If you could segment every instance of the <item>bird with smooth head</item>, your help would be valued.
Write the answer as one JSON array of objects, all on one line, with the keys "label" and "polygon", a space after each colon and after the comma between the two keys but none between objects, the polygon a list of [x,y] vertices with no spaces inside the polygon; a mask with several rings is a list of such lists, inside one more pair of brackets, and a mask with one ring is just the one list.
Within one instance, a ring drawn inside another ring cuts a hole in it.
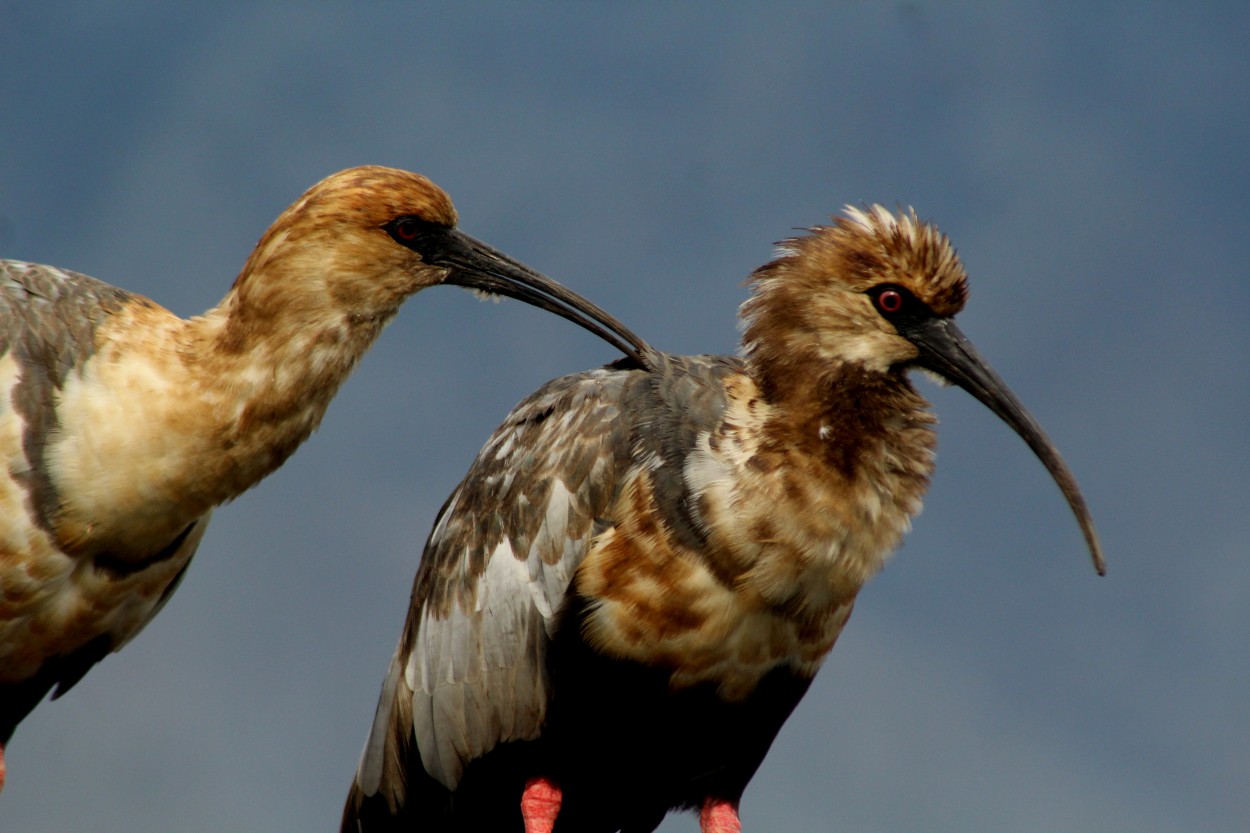
[{"label": "bird with smooth head", "polygon": [[6,404],[0,407],[0,566],[0,787],[5,773],[3,750],[18,723],[51,691],[60,696],[105,655],[126,643],[155,615],[178,585],[201,539],[213,507],[231,500],[280,466],[315,429],[341,383],[406,299],[423,288],[445,284],[516,298],[576,322],[631,356],[642,356],[647,346],[614,319],[588,301],[456,229],[457,214],[448,196],[425,176],[401,170],[367,165],[342,171],[313,186],[281,215],[260,240],[223,301],[204,315],[184,320],[147,299],[73,272],[17,261],[0,261],[0,383]]}]

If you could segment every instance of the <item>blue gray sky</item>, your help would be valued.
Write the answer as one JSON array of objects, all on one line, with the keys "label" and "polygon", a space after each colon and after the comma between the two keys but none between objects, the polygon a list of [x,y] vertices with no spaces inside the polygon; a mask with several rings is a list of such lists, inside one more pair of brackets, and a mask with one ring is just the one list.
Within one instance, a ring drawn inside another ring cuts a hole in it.
[{"label": "blue gray sky", "polygon": [[[593,298],[664,350],[732,353],[745,274],[771,257],[772,243],[855,202],[912,205],[953,237],[974,282],[961,325],[1052,435],[1081,481],[1103,535],[1111,573],[1097,579],[1058,491],[1018,438],[963,392],[918,382],[942,419],[939,468],[922,517],[887,570],[868,586],[842,639],[748,791],[741,811],[747,830],[1125,832],[1243,831],[1250,822],[1250,445],[1245,436],[1250,403],[1250,234],[1250,10],[1237,3],[773,3],[403,3],[205,4],[0,2],[0,255],[68,267],[146,294],[185,316],[217,303],[267,224],[311,183],[340,168],[374,162],[425,172],[454,196],[464,229]],[[484,440],[516,400],[549,378],[613,359],[610,349],[564,322],[510,302],[486,305],[455,289],[434,289],[409,304],[339,395],[319,432],[274,476],[218,513],[183,587],[151,627],[59,701],[41,706],[13,738],[0,830],[25,833],[334,830],[433,514]],[[676,816],[662,830],[694,831],[694,818]]]}]

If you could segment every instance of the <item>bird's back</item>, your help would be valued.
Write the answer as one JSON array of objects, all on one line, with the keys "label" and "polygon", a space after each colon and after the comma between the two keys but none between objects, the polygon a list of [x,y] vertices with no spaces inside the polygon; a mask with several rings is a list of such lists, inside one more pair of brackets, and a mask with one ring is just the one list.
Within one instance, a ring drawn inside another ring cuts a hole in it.
[{"label": "bird's back", "polygon": [[[537,737],[545,715],[548,681],[542,659],[573,571],[615,497],[614,488],[621,467],[628,464],[631,442],[622,410],[646,379],[640,371],[606,368],[553,380],[520,403],[483,447],[463,480],[442,507],[417,570],[411,607],[383,689],[375,721],[345,813],[343,830],[408,830],[418,819],[422,830],[461,830],[485,819],[468,819],[465,811],[480,805],[453,798],[447,785],[458,786],[467,764],[510,742],[521,746]],[[499,805],[505,827],[516,809]]]},{"label": "bird's back", "polygon": [[[440,512],[418,570],[409,617],[384,687],[373,729],[345,810],[344,831],[521,829],[517,798],[527,778],[542,772],[569,784],[557,831],[651,829],[671,807],[695,806],[709,790],[739,793],[810,680],[787,669],[763,673],[755,695],[727,704],[712,684],[692,685],[678,697],[671,696],[672,665],[658,654],[648,662],[624,662],[586,642],[586,617],[598,602],[580,587],[579,567],[618,535],[639,542],[659,530],[690,553],[709,547],[687,473],[693,453],[724,423],[730,387],[744,375],[735,358],[663,356],[651,372],[623,365],[557,379],[519,404],[485,445],[466,476]],[[626,806],[598,789],[604,782],[616,789],[643,765],[652,776]],[[727,721],[747,727],[730,741],[721,730]]]},{"label": "bird's back", "polygon": [[[68,381],[94,357],[111,319],[130,304],[152,305],[150,301],[83,275],[46,266],[15,261],[0,261],[0,428],[0,456],[6,468],[0,478],[0,581],[4,602],[0,614],[0,741],[7,740],[17,723],[54,687],[58,694],[69,688],[96,662],[139,629],[156,611],[197,545],[206,520],[183,527],[164,547],[149,554],[162,564],[154,571],[132,569],[123,561],[111,562],[107,552],[76,551],[59,523],[64,500],[46,454],[60,435],[62,394]],[[120,605],[110,604],[112,595],[124,600]]]}]

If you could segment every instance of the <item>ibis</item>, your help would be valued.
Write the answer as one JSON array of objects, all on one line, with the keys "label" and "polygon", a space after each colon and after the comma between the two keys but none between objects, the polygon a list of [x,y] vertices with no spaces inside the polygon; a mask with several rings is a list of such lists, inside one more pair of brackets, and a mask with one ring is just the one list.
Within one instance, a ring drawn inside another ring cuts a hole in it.
[{"label": "ibis", "polygon": [[3,750],[18,723],[50,692],[59,697],[101,659],[133,638],[164,605],[183,578],[214,507],[236,497],[279,467],[317,427],[334,393],[406,298],[427,286],[448,284],[516,298],[575,321],[631,355],[643,344],[596,306],[455,228],[458,216],[448,196],[424,175],[366,165],[336,173],[310,188],[266,230],[220,305],[186,321],[148,299],[74,272],[18,261],[0,261],[0,450],[0,638],[0,786],[5,772]]},{"label": "ibis", "polygon": [[777,258],[754,272],[742,311],[742,355],[677,356],[643,348],[611,365],[552,381],[520,403],[488,441],[438,515],[417,571],[409,610],[343,814],[343,833],[479,831],[541,833],[652,832],[670,810],[694,810],[704,833],[739,832],[739,800],[784,722],[803,696],[848,620],[859,591],[897,546],[919,508],[934,467],[935,418],[909,379],[914,368],[964,388],[1019,433],[1053,476],[1079,522],[1097,571],[1105,571],[1092,520],[1073,476],[1043,431],[954,323],[968,295],[966,271],[947,237],[913,212],[860,207],[781,244]]}]

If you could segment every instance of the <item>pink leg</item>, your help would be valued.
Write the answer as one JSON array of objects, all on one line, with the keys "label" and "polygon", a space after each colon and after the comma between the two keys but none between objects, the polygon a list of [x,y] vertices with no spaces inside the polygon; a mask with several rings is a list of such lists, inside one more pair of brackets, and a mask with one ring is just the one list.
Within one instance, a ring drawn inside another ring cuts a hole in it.
[{"label": "pink leg", "polygon": [[0,791],[3,790],[7,772],[6,763],[4,753],[4,749],[2,745],[0,745]]},{"label": "pink leg", "polygon": [[741,833],[741,825],[736,804],[721,799],[707,798],[704,803],[700,815],[700,830],[704,833]]},{"label": "pink leg", "polygon": [[540,777],[531,779],[527,782],[521,799],[521,810],[526,833],[552,833],[562,802],[562,792],[556,784],[547,778]]}]

